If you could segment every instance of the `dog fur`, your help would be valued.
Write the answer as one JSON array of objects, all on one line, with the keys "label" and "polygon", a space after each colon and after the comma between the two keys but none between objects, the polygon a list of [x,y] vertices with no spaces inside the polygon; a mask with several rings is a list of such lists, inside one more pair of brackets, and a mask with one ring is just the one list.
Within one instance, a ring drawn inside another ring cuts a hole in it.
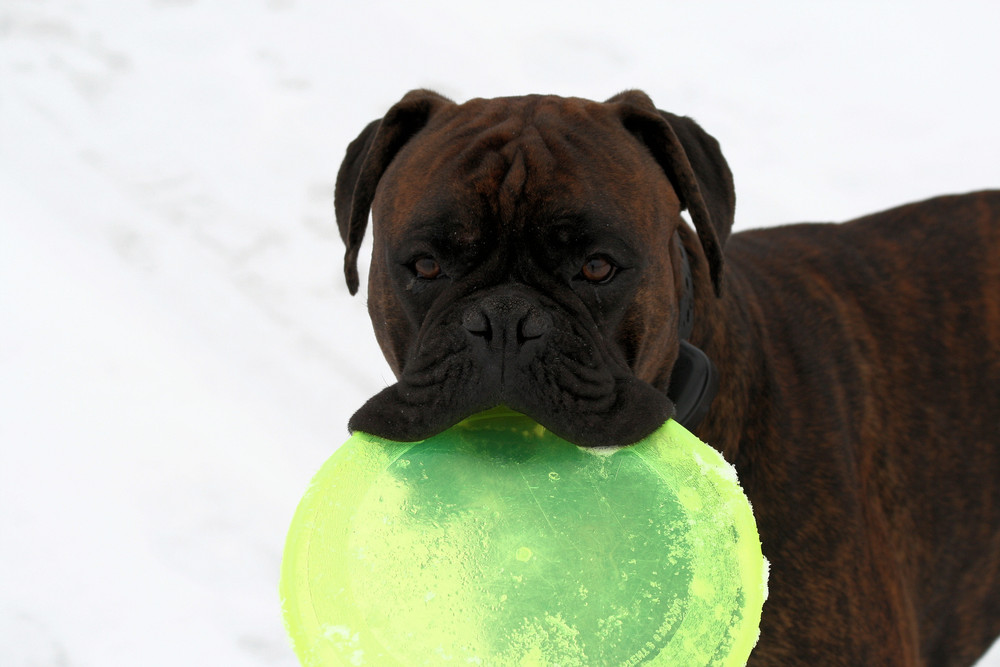
[{"label": "dog fur", "polygon": [[[504,402],[578,444],[626,444],[651,431],[672,414],[666,390],[677,355],[682,276],[675,233],[691,259],[694,305],[693,343],[705,352],[719,370],[719,392],[696,434],[734,463],[755,511],[765,555],[771,563],[770,592],[750,665],[972,665],[1000,633],[1000,191],[938,197],[839,224],[802,224],[731,234],[735,200],[732,177],[716,141],[689,119],[657,110],[644,94],[631,90],[603,103],[549,96],[473,100],[461,106],[429,91],[413,91],[352,142],[338,176],[335,209],[347,251],[345,269],[351,292],[358,290],[357,255],[372,209],[375,240],[368,303],[377,338],[399,381],[369,401],[352,419],[352,427],[398,439],[423,438],[478,410]],[[627,248],[614,291],[573,274],[573,265],[614,254],[617,243]],[[432,279],[414,275],[414,258],[431,257],[440,272]]]}]

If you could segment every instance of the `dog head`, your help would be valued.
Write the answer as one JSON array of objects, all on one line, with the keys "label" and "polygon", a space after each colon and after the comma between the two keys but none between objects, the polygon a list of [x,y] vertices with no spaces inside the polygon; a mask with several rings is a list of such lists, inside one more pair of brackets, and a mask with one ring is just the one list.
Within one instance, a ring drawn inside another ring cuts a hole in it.
[{"label": "dog head", "polygon": [[379,343],[398,381],[369,400],[352,418],[349,428],[408,442],[433,435],[472,414],[501,404],[528,415],[561,437],[580,445],[627,445],[649,434],[670,417],[673,407],[665,392],[678,348],[678,305],[681,295],[680,249],[674,239],[687,208],[700,241],[687,248],[717,295],[722,286],[723,244],[731,229],[734,203],[732,177],[715,141],[691,120],[657,110],[645,94],[631,90],[602,103],[550,96],[478,99],[459,105],[428,90],[412,91],[351,143],[337,179],[335,204],[340,233],[346,245],[345,274],[352,294],[358,289],[358,251],[372,213],[374,245],[368,288],[370,314]]}]

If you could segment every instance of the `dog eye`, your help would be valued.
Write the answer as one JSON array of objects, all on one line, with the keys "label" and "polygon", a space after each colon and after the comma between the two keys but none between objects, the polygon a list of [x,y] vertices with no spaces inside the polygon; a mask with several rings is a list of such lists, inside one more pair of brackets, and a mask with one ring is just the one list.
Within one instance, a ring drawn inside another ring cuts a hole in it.
[{"label": "dog eye", "polygon": [[413,264],[413,269],[418,278],[428,280],[435,279],[441,275],[441,268],[437,261],[430,257],[423,257],[416,260]]},{"label": "dog eye", "polygon": [[588,258],[581,269],[580,277],[592,283],[604,283],[610,281],[616,272],[616,268],[606,257],[598,255]]}]

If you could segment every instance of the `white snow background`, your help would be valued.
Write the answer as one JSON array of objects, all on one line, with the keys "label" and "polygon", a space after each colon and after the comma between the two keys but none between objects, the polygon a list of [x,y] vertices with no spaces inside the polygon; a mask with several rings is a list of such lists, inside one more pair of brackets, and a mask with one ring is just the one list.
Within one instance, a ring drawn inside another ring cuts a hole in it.
[{"label": "white snow background", "polygon": [[[332,200],[334,176],[349,140],[412,87],[430,87],[456,99],[537,92],[604,99],[626,88],[644,88],[660,107],[695,118],[719,140],[736,176],[738,229],[801,220],[840,220],[933,195],[1000,186],[1000,2],[759,1],[755,2],[429,1],[221,1],[4,0],[0,8],[0,666],[296,665],[283,631],[277,583],[285,530],[310,477],[345,438],[348,415],[392,378],[373,340],[363,294],[351,299],[344,285]],[[1000,646],[979,665],[1000,666]]]}]

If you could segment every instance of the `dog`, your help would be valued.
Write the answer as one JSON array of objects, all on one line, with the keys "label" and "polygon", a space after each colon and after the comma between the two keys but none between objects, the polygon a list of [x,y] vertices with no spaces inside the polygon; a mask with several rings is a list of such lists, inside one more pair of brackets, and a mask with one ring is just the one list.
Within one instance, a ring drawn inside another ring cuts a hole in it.
[{"label": "dog", "polygon": [[579,446],[631,445],[674,416],[735,465],[756,517],[764,553],[770,563],[770,591],[750,665],[971,665],[1000,633],[1000,190],[934,198],[840,224],[800,224],[731,234],[735,203],[733,178],[717,142],[691,119],[658,110],[642,91],[626,91],[604,102],[541,95],[453,102],[429,90],[415,90],[366,127],[348,148],[336,180],[335,213],[346,248],[345,276],[352,295],[359,289],[358,255],[371,212],[374,239],[367,302],[377,339],[398,381],[368,400],[351,419],[348,427],[397,440],[421,440],[478,411],[505,404]]}]

